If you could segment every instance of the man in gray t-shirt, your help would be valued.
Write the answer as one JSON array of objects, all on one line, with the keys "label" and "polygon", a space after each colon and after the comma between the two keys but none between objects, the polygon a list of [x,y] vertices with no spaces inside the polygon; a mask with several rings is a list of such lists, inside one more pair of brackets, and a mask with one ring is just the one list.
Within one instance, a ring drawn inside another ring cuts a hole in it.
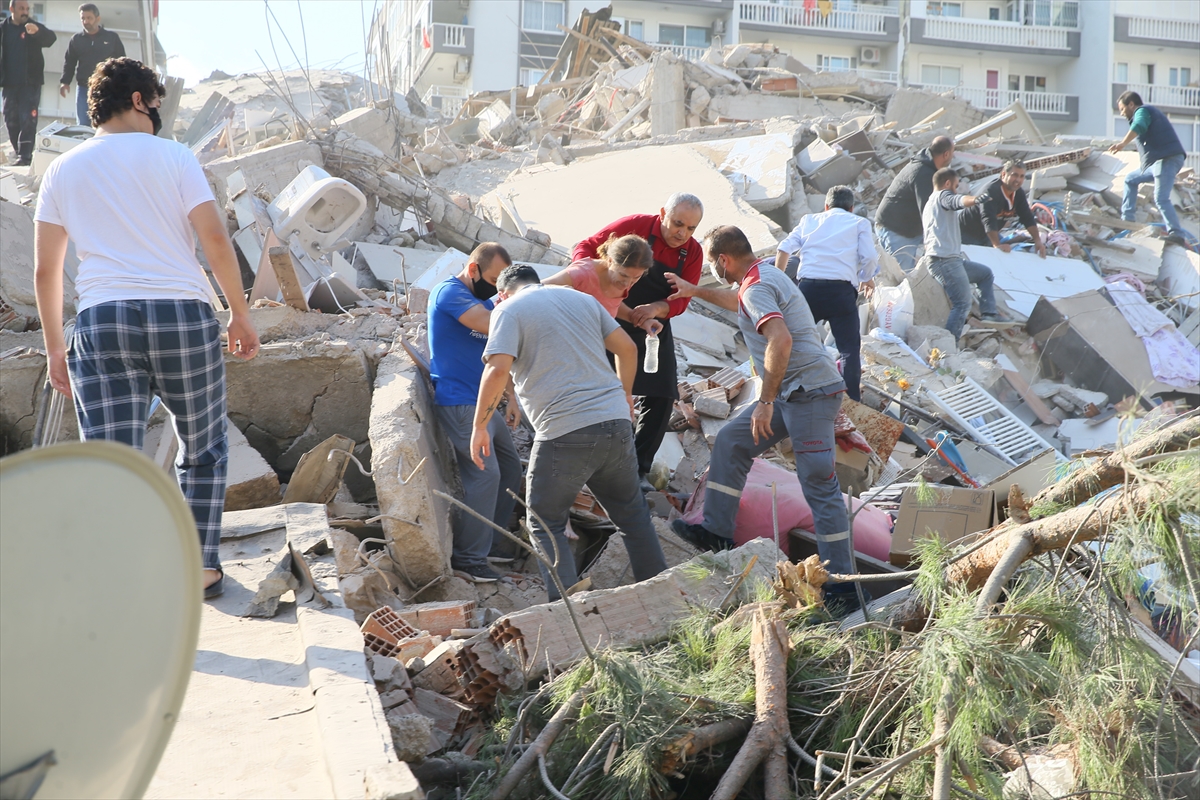
[{"label": "man in gray t-shirt", "polygon": [[[585,483],[622,533],[636,580],[646,580],[667,568],[645,498],[640,492],[632,424],[632,386],[637,364],[637,350],[632,340],[592,296],[568,289],[541,286],[536,271],[522,264],[504,269],[496,283],[501,301],[492,315],[470,449],[476,465],[481,468],[491,446],[487,425],[512,375],[519,401],[536,432],[527,477],[527,506],[547,523],[548,533],[531,518],[526,522],[552,560],[558,552],[557,573],[565,589],[577,582],[577,569],[565,533],[570,507]],[[541,564],[550,600],[558,600],[560,593]],[[606,350],[615,356],[617,373],[608,365]]]},{"label": "man in gray t-shirt", "polygon": [[[822,344],[810,309],[796,285],[768,259],[756,259],[746,235],[734,226],[723,226],[708,232],[703,245],[713,274],[724,283],[738,283],[738,290],[699,287],[668,275],[679,296],[694,296],[738,313],[738,323],[762,383],[758,401],[718,431],[708,471],[703,525],[688,524],[679,518],[671,524],[675,531],[694,544],[716,550],[731,547],[741,496],[754,459],[786,437],[791,437],[797,476],[813,515],[819,554],[832,574],[853,574],[855,570],[849,544],[849,523],[834,465],[834,424],[846,386]],[[832,612],[845,613],[858,604],[852,583],[826,583],[826,602]],[[756,535],[771,536],[769,528]]]}]

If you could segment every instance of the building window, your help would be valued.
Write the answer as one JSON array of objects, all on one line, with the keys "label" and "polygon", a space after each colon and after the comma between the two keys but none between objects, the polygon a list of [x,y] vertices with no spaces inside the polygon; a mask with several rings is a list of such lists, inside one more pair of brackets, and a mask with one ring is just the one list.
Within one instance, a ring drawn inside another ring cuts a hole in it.
[{"label": "building window", "polygon": [[1140,82],[1144,84],[1153,85],[1155,81],[1155,64],[1140,64]]},{"label": "building window", "polygon": [[962,2],[950,2],[943,0],[929,0],[926,6],[926,10],[927,16],[934,17],[962,17]]},{"label": "building window", "polygon": [[1021,83],[1020,76],[1018,75],[1010,74],[1008,78],[1008,89],[1011,91],[1020,91]]},{"label": "building window", "polygon": [[1047,79],[1043,76],[1034,76],[1026,75],[1024,78],[1024,91],[1029,92],[1036,92],[1043,93],[1047,91]]},{"label": "building window", "polygon": [[711,43],[711,28],[692,26],[659,24],[659,43],[678,46],[697,47],[708,47]]},{"label": "building window", "polygon": [[924,85],[945,86],[958,86],[961,82],[961,68],[957,67],[923,64],[921,68],[921,80]]},{"label": "building window", "polygon": [[640,20],[626,20],[625,33],[629,36],[640,41],[644,41],[644,23]]},{"label": "building window", "polygon": [[519,86],[530,87],[537,85],[545,74],[545,70],[529,68],[521,68],[519,72]]},{"label": "building window", "polygon": [[1114,81],[1118,83],[1124,84],[1128,83],[1128,63],[1124,62],[1118,62],[1114,64]]},{"label": "building window", "polygon": [[1169,86],[1175,86],[1184,87],[1191,84],[1191,67],[1177,68],[1173,67],[1169,69]]},{"label": "building window", "polygon": [[989,7],[988,12],[988,19],[991,21],[1001,21],[1001,9],[998,7]]},{"label": "building window", "polygon": [[818,71],[832,72],[851,71],[857,69],[857,58],[844,56],[828,56],[817,54],[817,61]]},{"label": "building window", "polygon": [[564,25],[565,15],[565,3],[561,0],[523,0],[522,28],[526,30],[556,33],[562,33],[557,26]]}]

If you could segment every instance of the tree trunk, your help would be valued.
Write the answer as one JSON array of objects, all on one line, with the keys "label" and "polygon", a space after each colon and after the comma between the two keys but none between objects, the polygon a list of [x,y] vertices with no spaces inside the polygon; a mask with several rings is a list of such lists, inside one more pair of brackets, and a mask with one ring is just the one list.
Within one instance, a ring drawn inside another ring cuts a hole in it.
[{"label": "tree trunk", "polygon": [[526,774],[536,766],[539,757],[545,754],[558,736],[579,711],[586,696],[585,689],[579,689],[556,712],[536,739],[526,750],[490,796],[492,800],[504,800],[519,784]]},{"label": "tree trunk", "polygon": [[659,769],[662,774],[676,775],[689,758],[698,753],[747,734],[753,723],[753,717],[746,718],[733,718],[693,729],[671,743],[664,750]]},{"label": "tree trunk", "polygon": [[787,656],[790,649],[790,641],[785,623],[761,611],[756,612],[750,651],[756,678],[756,712],[754,724],[742,747],[714,791],[711,800],[734,800],[757,766],[766,758],[765,781],[765,797],[788,797],[790,790],[788,783],[786,745],[790,730],[787,713]]}]

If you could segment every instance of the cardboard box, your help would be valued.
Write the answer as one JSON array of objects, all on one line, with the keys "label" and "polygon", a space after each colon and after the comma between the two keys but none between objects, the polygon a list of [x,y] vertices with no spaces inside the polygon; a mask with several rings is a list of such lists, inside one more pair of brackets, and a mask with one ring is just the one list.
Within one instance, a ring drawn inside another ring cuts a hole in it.
[{"label": "cardboard box", "polygon": [[991,527],[994,514],[994,492],[990,489],[975,489],[930,485],[925,490],[933,493],[933,498],[921,504],[917,498],[917,487],[906,488],[903,492],[890,550],[889,559],[893,565],[906,566],[910,563],[914,549],[914,540],[933,534],[946,543],[972,540],[974,535]]}]

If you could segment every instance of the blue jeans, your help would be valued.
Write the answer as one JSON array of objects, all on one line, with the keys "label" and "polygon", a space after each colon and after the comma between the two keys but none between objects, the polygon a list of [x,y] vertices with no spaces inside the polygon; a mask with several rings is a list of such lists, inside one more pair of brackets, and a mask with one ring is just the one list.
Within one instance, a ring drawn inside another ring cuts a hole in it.
[{"label": "blue jeans", "polygon": [[959,256],[949,258],[929,257],[929,271],[943,287],[951,304],[951,309],[945,328],[957,338],[961,333],[973,300],[972,284],[978,286],[980,293],[980,311],[984,314],[994,314],[997,309],[994,295],[992,270],[984,265]]},{"label": "blue jeans", "polygon": [[77,121],[79,125],[87,126],[91,126],[88,110],[88,88],[86,84],[78,84],[76,92],[76,107]]},{"label": "blue jeans", "polygon": [[877,230],[877,237],[882,247],[896,259],[902,270],[906,273],[911,272],[916,266],[918,250],[923,243],[923,236],[907,237],[880,226]]},{"label": "blue jeans", "polygon": [[825,280],[801,278],[798,282],[799,289],[804,296],[816,322],[827,321],[842,359],[844,380],[847,388],[847,396],[856,401],[860,401],[861,360],[860,355],[860,325],[857,303],[857,288],[854,284],[840,280]]},{"label": "blue jeans", "polygon": [[[463,500],[469,508],[503,528],[507,528],[516,502],[507,490],[519,491],[522,477],[521,463],[509,429],[499,412],[495,412],[487,427],[492,443],[491,453],[484,460],[485,468],[481,470],[472,461],[470,444],[476,405],[437,405],[436,410],[439,421],[454,449],[463,490]],[[479,520],[461,511],[452,517],[453,544],[451,562],[452,569],[467,569],[486,566],[489,553],[510,551],[508,540]]]},{"label": "blue jeans", "polygon": [[1154,181],[1154,201],[1170,233],[1182,235],[1183,231],[1176,211],[1170,197],[1175,178],[1185,162],[1185,156],[1181,154],[1159,160],[1142,169],[1129,173],[1125,180],[1125,187],[1121,211],[1121,218],[1127,221],[1133,221],[1136,206],[1138,186],[1143,183]]},{"label": "blue jeans", "polygon": [[[530,517],[526,522],[551,560],[558,554],[556,571],[566,589],[578,581],[577,569],[565,532],[570,510],[580,490],[586,485],[622,534],[636,581],[648,580],[666,569],[666,563],[646,500],[639,487],[633,428],[629,419],[618,419],[586,426],[554,439],[535,439],[531,450],[527,481],[527,505],[545,521],[550,529],[548,533]],[[550,601],[559,600],[560,593],[539,561]]]},{"label": "blue jeans", "polygon": [[835,468],[834,422],[842,401],[840,384],[813,390],[798,389],[785,398],[776,398],[770,424],[772,435],[753,442],[751,416],[756,405],[752,404],[719,431],[712,452],[704,501],[704,528],[718,536],[732,540],[743,490],[754,459],[789,435],[793,446],[797,477],[812,512],[820,559],[829,562],[827,569],[832,573],[850,574],[856,571],[850,549],[848,516]]}]

